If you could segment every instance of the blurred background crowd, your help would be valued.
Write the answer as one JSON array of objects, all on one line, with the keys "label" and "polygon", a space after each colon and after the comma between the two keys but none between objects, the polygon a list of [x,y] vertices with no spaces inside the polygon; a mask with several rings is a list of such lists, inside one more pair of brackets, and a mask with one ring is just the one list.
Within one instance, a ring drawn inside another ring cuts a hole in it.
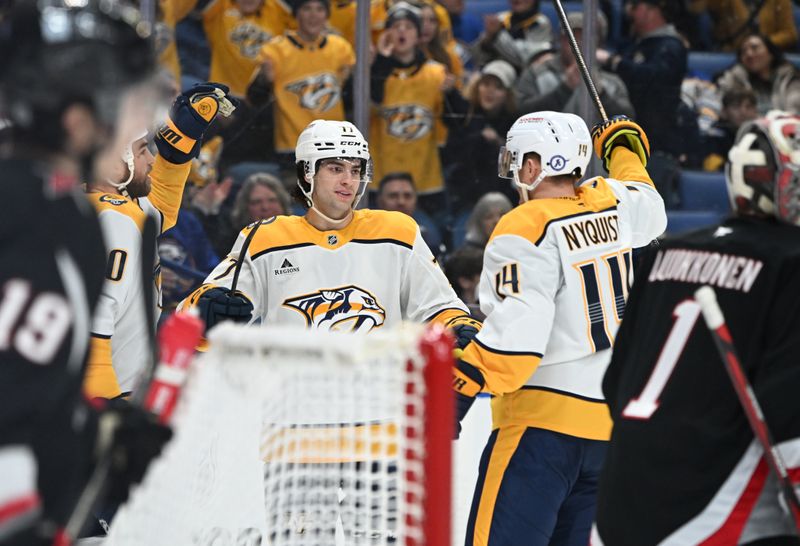
[{"label": "blurred background crowd", "polygon": [[[582,80],[551,1],[534,0],[373,0],[370,6],[369,61],[369,142],[376,170],[367,206],[400,211],[414,217],[462,300],[474,304],[484,245],[501,215],[517,203],[509,181],[497,177],[496,159],[507,130],[519,115],[539,109],[581,113]],[[193,166],[177,227],[161,236],[165,310],[193,289],[230,249],[239,230],[250,222],[280,214],[296,214],[288,194],[296,179],[292,148],[305,124],[316,118],[353,120],[355,102],[364,89],[353,85],[356,62],[356,0],[159,0],[158,46],[164,83],[176,93],[206,79],[223,83],[244,101],[233,118],[217,125]],[[598,10],[584,20],[582,1],[563,3],[579,44],[585,32],[597,45],[589,50],[599,93],[609,115],[626,114],[641,123],[650,138],[652,154],[648,168],[669,209],[669,232],[715,223],[729,208],[722,170],[739,125],[774,108],[800,113],[800,82],[797,23],[800,7],[786,0],[597,0]],[[605,174],[594,164],[592,175]]]}]

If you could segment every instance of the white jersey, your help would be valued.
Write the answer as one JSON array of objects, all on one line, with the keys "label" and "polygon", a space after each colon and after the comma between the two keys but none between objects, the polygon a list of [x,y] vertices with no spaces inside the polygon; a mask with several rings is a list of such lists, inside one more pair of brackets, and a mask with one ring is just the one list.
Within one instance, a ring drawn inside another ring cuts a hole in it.
[{"label": "white jersey", "polygon": [[[92,331],[92,345],[84,387],[89,396],[110,398],[131,392],[135,387],[146,364],[149,352],[147,326],[142,290],[141,273],[142,230],[146,216],[152,217],[156,224],[156,233],[161,233],[174,225],[183,189],[190,165],[172,165],[157,156],[151,176],[152,188],[150,197],[131,200],[117,194],[93,192],[88,194],[88,198],[97,211],[108,253],[105,284],[93,318]],[[156,320],[160,312],[160,267],[156,256],[153,268]]]},{"label": "white jersey", "polygon": [[[421,236],[419,228],[411,217],[398,212],[356,210],[350,224],[341,230],[318,231],[303,217],[282,215],[260,223],[243,258],[237,289],[254,304],[254,317],[264,324],[299,325],[326,330],[364,332],[405,321],[422,322],[433,320],[445,322],[455,317],[468,314],[466,307],[457,297]],[[243,243],[254,226],[248,226],[241,233],[230,254],[208,277],[205,285],[188,298],[189,304],[195,304],[198,296],[211,285],[230,288]]]},{"label": "white jersey", "polygon": [[515,208],[501,219],[487,244],[479,292],[481,308],[488,316],[474,343],[466,349],[463,359],[482,371],[488,391],[498,396],[493,401],[494,425],[523,424],[590,439],[608,440],[611,422],[600,385],[611,355],[614,337],[621,320],[632,279],[632,249],[646,245],[666,229],[664,203],[633,153],[623,149],[614,155],[618,172],[629,175],[629,180],[594,178],[578,188],[576,197],[532,200]]}]

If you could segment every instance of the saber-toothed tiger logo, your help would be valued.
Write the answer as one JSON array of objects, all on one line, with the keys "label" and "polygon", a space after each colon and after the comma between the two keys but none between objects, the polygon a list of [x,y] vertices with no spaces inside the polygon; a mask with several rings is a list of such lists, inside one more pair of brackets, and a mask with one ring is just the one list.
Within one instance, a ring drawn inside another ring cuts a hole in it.
[{"label": "saber-toothed tiger logo", "polygon": [[396,138],[404,140],[415,140],[423,137],[431,131],[433,126],[433,113],[428,109],[415,104],[408,104],[391,107],[383,108],[381,112],[381,116],[387,122],[387,130],[390,135]]},{"label": "saber-toothed tiger logo", "polygon": [[328,110],[339,102],[341,95],[341,88],[338,80],[332,73],[324,73],[314,75],[286,85],[285,89],[290,92],[298,96],[301,108],[318,112],[323,112]]},{"label": "saber-toothed tiger logo", "polygon": [[385,318],[385,311],[374,296],[365,290],[352,285],[329,289],[323,289],[316,292],[287,299],[283,302],[283,306],[296,310],[305,316],[307,327],[335,331],[366,332],[383,325]]}]

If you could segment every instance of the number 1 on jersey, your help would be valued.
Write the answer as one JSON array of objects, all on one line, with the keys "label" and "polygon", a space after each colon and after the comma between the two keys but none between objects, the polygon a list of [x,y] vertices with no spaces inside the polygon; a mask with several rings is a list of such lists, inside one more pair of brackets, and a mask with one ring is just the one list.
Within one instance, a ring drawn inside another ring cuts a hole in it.
[{"label": "number 1 on jersey", "polygon": [[677,305],[672,314],[676,319],[649,379],[638,398],[632,399],[622,412],[624,418],[648,420],[659,407],[659,398],[673,371],[700,314],[701,310],[700,306],[695,300],[686,300]]}]

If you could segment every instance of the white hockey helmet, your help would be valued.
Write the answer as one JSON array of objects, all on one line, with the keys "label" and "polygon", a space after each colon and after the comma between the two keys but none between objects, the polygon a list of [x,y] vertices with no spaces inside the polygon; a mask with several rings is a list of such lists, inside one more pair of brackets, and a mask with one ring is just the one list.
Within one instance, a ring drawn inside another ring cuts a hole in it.
[{"label": "white hockey helmet", "polygon": [[361,179],[352,207],[355,208],[372,179],[372,163],[367,142],[356,126],[349,122],[345,121],[315,120],[308,125],[299,136],[295,151],[296,163],[298,167],[298,186],[313,209],[312,195],[314,188],[314,177],[319,166],[319,162],[325,159],[342,159],[351,161],[358,160],[361,164]]},{"label": "white hockey helmet", "polygon": [[[506,145],[501,148],[498,160],[498,173],[500,177],[512,179],[515,185],[532,192],[544,178],[550,176],[565,175],[584,176],[589,162],[592,149],[591,136],[585,123],[578,115],[549,111],[543,111],[526,114],[517,119],[507,134]],[[537,178],[529,184],[524,184],[519,178],[519,171],[522,167],[525,154],[535,151],[541,158],[541,172]]]},{"label": "white hockey helmet", "polygon": [[767,116],[744,124],[738,131],[736,142],[729,152],[726,168],[726,180],[729,196],[733,210],[740,214],[773,216],[784,222],[800,226],[800,116],[778,111],[770,111]]}]

